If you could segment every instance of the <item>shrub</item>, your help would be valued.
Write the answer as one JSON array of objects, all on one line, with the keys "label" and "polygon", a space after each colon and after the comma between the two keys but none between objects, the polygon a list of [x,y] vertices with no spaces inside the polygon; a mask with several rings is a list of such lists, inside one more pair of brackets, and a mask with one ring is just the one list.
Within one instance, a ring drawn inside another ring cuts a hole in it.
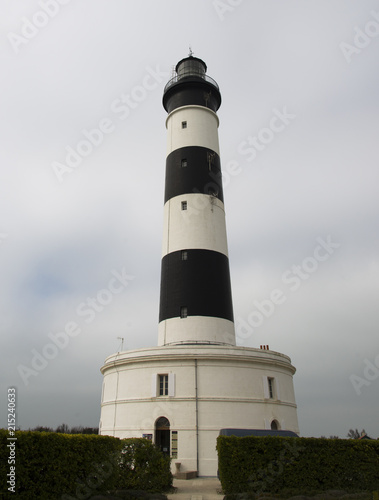
[{"label": "shrub", "polygon": [[143,490],[151,492],[160,492],[172,487],[172,477],[170,469],[170,458],[165,456],[148,440],[140,438],[122,440],[111,436],[51,433],[45,432],[19,431],[15,433],[16,441],[15,459],[16,475],[16,494],[8,491],[7,476],[10,472],[8,431],[0,428],[0,498],[15,498],[26,499],[37,498],[41,500],[71,500],[79,498],[86,499],[106,491],[115,490]]},{"label": "shrub", "polygon": [[168,490],[172,485],[173,478],[170,468],[171,458],[165,455],[150,441],[146,439],[136,438],[123,439],[123,447],[121,456],[120,473],[118,484],[118,488],[123,489],[127,488],[152,492],[160,492]]},{"label": "shrub", "polygon": [[344,490],[349,491],[374,491],[379,489],[379,442],[335,439],[295,438],[273,437],[233,437],[219,436],[217,444],[220,480],[225,493],[259,493],[263,492],[276,493],[290,492],[294,495],[306,494],[310,491]]},{"label": "shrub", "polygon": [[76,498],[85,499],[104,491],[133,489],[154,492],[160,492],[172,487],[172,477],[170,469],[170,458],[165,456],[148,440],[140,438],[122,440],[109,436],[22,431],[15,432],[16,453],[15,457],[16,475],[16,495],[8,491],[7,476],[10,472],[8,430],[0,429],[0,473],[1,479],[0,498],[17,498],[24,499],[37,498],[41,500],[72,500]]},{"label": "shrub", "polygon": [[[15,434],[16,440],[16,498],[25,499],[36,498],[47,500],[76,497],[85,495],[99,488],[111,488],[115,487],[118,476],[117,464],[111,463],[110,458],[119,454],[121,447],[121,440],[108,436],[80,435],[69,435],[53,433],[20,431]],[[0,467],[2,479],[6,477],[9,467],[7,460],[6,444],[8,435],[7,431],[0,430]],[[8,491],[8,484],[1,484],[1,491]]]}]

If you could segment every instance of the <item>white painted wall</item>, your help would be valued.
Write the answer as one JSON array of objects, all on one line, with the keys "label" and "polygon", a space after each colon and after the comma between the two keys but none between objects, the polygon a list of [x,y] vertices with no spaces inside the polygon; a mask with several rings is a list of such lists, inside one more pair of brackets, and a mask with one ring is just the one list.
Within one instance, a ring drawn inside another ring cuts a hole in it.
[{"label": "white painted wall", "polygon": [[[183,249],[200,249],[215,250],[228,256],[227,240],[224,205],[219,199],[209,195],[194,193],[177,196],[167,201],[164,207],[164,218],[162,252],[163,256],[171,252]],[[182,201],[187,201],[187,210],[182,210]]]},{"label": "white painted wall", "polygon": [[[178,431],[178,458],[173,460],[173,471],[175,462],[182,462],[182,470],[196,470],[195,358],[197,361],[199,441],[199,476],[217,475],[216,439],[221,428],[229,427],[262,429],[274,419],[285,423],[286,429],[299,432],[292,377],[295,370],[288,357],[276,352],[249,348],[217,346],[169,346],[125,352],[108,357],[102,369],[105,383],[102,400],[100,433],[121,437],[141,437],[145,433],[154,434],[154,426],[157,419],[164,415],[170,422],[170,429]],[[175,396],[152,397],[152,376],[167,373],[175,377]],[[281,400],[265,398],[264,377],[273,377],[280,385]]]},{"label": "white painted wall", "polygon": [[168,344],[180,343],[193,341],[198,342],[211,342],[235,345],[235,334],[234,323],[229,320],[215,317],[199,316],[188,316],[185,318],[171,318],[160,322],[158,328],[158,345],[161,346]]},{"label": "white painted wall", "polygon": [[[216,114],[211,110],[201,106],[190,105],[175,109],[168,115],[166,120],[167,136],[167,156],[176,149],[188,146],[200,146],[208,148],[219,154],[218,126],[219,120]],[[187,128],[182,128],[182,121],[187,121]]]}]

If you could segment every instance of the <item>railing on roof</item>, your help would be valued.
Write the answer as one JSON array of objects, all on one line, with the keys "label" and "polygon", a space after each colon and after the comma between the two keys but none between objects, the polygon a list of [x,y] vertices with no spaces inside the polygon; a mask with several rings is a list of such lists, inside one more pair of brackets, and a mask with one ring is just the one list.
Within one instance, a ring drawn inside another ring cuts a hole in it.
[{"label": "railing on roof", "polygon": [[163,345],[167,346],[188,345],[211,345],[226,346],[231,347],[229,346],[235,347],[235,345],[233,344],[221,342],[212,341],[192,340],[183,340],[185,341],[181,341],[171,342]]},{"label": "railing on roof", "polygon": [[188,78],[193,78],[201,80],[205,80],[206,82],[210,83],[214,86],[219,90],[219,87],[215,80],[207,75],[198,73],[190,72],[187,73],[179,75],[178,74],[171,78],[165,86],[164,91],[165,92],[170,87],[176,83],[182,81],[180,80],[185,80]]}]

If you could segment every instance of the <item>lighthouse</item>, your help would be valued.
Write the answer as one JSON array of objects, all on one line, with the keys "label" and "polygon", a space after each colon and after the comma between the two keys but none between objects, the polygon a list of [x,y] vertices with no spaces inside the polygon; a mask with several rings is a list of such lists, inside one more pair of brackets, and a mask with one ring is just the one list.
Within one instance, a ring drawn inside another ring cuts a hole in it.
[{"label": "lighthouse", "polygon": [[152,440],[163,452],[172,458],[172,470],[184,475],[215,476],[217,472],[216,438],[227,429],[283,430],[299,433],[293,378],[295,368],[287,355],[271,350],[265,345],[255,348],[236,345],[225,217],[225,212],[218,133],[219,123],[217,112],[221,104],[221,93],[216,81],[207,74],[207,67],[204,61],[191,54],[177,63],[173,77],[167,83],[163,92],[163,106],[166,112],[167,145],[163,215],[163,230],[158,337],[157,346],[115,353],[107,357],[101,369],[103,380],[101,401],[100,434],[121,437],[139,437]]},{"label": "lighthouse", "polygon": [[206,74],[206,64],[200,59],[190,56],[176,64],[176,74],[167,84],[164,90],[163,105],[168,114],[166,121],[167,135],[167,147],[164,210],[164,218],[158,345],[168,345],[192,343],[227,344],[235,345],[235,339],[227,241],[218,134],[219,121],[216,113],[221,103],[221,96],[217,83]]}]

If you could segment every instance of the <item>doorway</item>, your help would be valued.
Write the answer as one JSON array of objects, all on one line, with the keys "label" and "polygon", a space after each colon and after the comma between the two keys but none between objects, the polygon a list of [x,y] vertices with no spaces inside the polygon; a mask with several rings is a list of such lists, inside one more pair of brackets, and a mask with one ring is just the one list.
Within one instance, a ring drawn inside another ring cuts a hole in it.
[{"label": "doorway", "polygon": [[164,454],[170,455],[170,424],[169,420],[165,417],[161,417],[156,420],[155,426],[155,443]]},{"label": "doorway", "polygon": [[271,430],[279,430],[279,425],[278,421],[274,419],[271,423]]}]

